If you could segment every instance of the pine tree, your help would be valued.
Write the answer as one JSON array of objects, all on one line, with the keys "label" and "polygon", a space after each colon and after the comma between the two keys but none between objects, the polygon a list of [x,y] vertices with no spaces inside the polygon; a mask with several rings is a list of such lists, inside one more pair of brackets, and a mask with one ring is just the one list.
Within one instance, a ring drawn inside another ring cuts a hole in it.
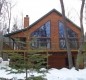
[{"label": "pine tree", "polygon": [[[21,53],[10,53],[9,55],[10,61],[11,59],[10,64],[11,69],[10,72],[13,73],[21,73],[25,72],[26,74],[26,80],[31,80],[33,77],[33,80],[38,80],[34,78],[36,77],[32,76],[31,75],[33,75],[33,72],[36,71],[39,73],[43,73],[43,76],[46,71],[47,73],[47,69],[41,70],[41,68],[46,68],[47,66],[47,57],[45,53],[44,52],[43,54],[44,50],[43,51],[41,47],[41,52],[40,49],[35,49],[35,48],[32,50],[26,50],[28,51],[23,54]],[[28,69],[29,71],[30,76],[32,77],[28,78],[27,74],[28,76]],[[42,79],[42,76],[37,77],[35,78],[40,78],[41,77]],[[29,44],[31,45],[31,44],[33,41]],[[15,68],[15,72],[14,70]],[[41,78],[40,80],[42,80]]]}]

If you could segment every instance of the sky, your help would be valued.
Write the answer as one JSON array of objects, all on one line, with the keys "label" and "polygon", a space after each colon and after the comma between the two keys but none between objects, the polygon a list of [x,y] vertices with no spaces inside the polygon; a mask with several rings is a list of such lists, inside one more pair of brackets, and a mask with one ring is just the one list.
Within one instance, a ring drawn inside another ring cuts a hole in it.
[{"label": "sky", "polygon": [[[61,0],[14,0],[15,5],[16,4],[12,10],[13,13],[12,14],[13,18],[17,17],[17,18],[21,19],[22,22],[22,17],[26,17],[24,16],[29,15],[30,20],[30,24],[31,24],[37,20],[50,11],[55,8],[57,11],[61,12],[60,1]],[[70,19],[76,24],[79,26],[80,25],[79,22],[79,15],[80,11],[79,13],[80,9],[81,1],[79,0],[62,0],[64,1],[66,16]],[[86,33],[86,29],[85,27],[85,31]]]}]

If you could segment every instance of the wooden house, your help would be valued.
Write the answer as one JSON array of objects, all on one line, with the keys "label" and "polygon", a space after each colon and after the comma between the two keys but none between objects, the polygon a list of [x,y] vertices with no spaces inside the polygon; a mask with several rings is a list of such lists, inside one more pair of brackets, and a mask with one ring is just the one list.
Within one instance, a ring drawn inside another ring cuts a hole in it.
[{"label": "wooden house", "polygon": [[[24,29],[19,30],[5,35],[5,37],[9,37],[9,38],[11,42],[9,45],[10,47],[11,45],[10,49],[15,51],[16,50],[20,50],[18,51],[22,52],[28,49],[39,48],[44,47],[46,51],[47,49],[48,54],[52,54],[48,57],[48,64],[50,67],[57,68],[68,67],[68,59],[67,55],[66,44],[64,34],[64,25],[62,19],[62,14],[56,10],[54,9],[53,9],[35,22],[33,24],[29,25],[29,18],[27,14],[25,18],[24,16]],[[78,51],[79,45],[80,33],[80,31],[81,33],[80,28],[67,18],[66,17],[67,28],[68,38],[71,50],[73,62],[73,65],[75,65],[75,62]],[[22,42],[26,42],[28,44],[17,44],[19,43],[15,41],[17,40],[22,41]],[[33,40],[33,43],[31,43],[31,46],[28,46],[28,45],[31,40]],[[35,40],[32,39],[36,38],[35,39]],[[47,52],[45,51],[44,51],[45,53]]]}]

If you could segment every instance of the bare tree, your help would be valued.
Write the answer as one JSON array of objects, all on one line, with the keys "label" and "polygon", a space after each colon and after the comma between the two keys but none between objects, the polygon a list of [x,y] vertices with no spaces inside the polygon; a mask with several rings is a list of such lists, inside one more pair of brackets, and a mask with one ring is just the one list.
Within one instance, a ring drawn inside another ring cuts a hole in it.
[{"label": "bare tree", "polygon": [[20,25],[20,29],[23,29],[24,25],[24,23],[23,25],[24,21],[23,17],[24,19],[23,13],[22,11],[20,15],[21,15]]},{"label": "bare tree", "polygon": [[83,13],[85,2],[85,0],[82,0],[82,2],[80,12],[80,23],[81,31],[80,44],[77,57],[76,66],[77,71],[79,68],[78,58],[81,54],[82,55],[83,48],[84,40],[84,33],[83,20]]},{"label": "bare tree", "polygon": [[72,56],[69,43],[67,33],[68,35],[67,31],[67,27],[65,15],[65,12],[63,0],[60,0],[61,7],[62,11],[62,15],[64,26],[64,33],[66,44],[67,49],[68,61],[69,65],[69,69],[73,67]]},{"label": "bare tree", "polygon": [[1,16],[1,12],[4,2],[6,1],[4,0],[0,0],[0,14]]},{"label": "bare tree", "polygon": [[10,31],[11,19],[12,12],[11,12],[13,7],[16,5],[11,3],[13,2],[10,1],[8,2],[6,2],[5,7],[6,12],[7,16],[6,16],[8,20],[8,33],[10,33],[11,29]]},{"label": "bare tree", "polygon": [[1,17],[3,13],[2,10],[6,1],[7,0],[0,0],[0,32],[2,29],[1,25],[2,26],[1,22],[2,23],[1,19],[3,18]]},{"label": "bare tree", "polygon": [[[10,29],[11,21],[12,11],[11,13],[13,6],[14,8],[15,4],[15,3],[11,1],[13,0],[0,0],[1,1],[0,4],[3,4],[0,6],[2,8],[0,12],[1,12],[0,17],[0,23],[2,26],[0,26],[1,27],[2,27],[1,30],[2,30],[7,33],[8,30],[8,34],[11,30]],[[2,3],[2,2],[3,2],[4,3]],[[2,7],[2,5],[3,5],[3,6]],[[7,25],[7,26],[6,27],[6,25]],[[4,27],[5,27],[5,28],[4,29]],[[6,31],[4,31],[4,30],[5,30]]]},{"label": "bare tree", "polygon": [[[2,52],[3,46],[3,33],[0,28],[0,57]],[[1,16],[2,13],[1,13],[3,6],[5,2],[5,0],[0,0],[0,18]],[[1,25],[1,22],[0,24]],[[0,26],[0,27],[1,27],[2,26]]]},{"label": "bare tree", "polygon": [[13,26],[11,31],[13,32],[18,30],[18,22],[17,18],[18,17],[14,18],[14,21]]}]

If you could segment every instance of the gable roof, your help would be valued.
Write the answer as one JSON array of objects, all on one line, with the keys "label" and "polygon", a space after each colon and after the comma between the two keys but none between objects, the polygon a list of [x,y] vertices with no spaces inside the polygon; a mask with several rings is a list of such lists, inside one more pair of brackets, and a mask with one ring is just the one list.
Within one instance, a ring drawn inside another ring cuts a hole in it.
[{"label": "gable roof", "polygon": [[[36,24],[41,20],[45,18],[45,17],[49,15],[53,12],[57,13],[60,17],[61,16],[63,15],[58,11],[56,9],[52,9],[52,10],[43,16],[32,24],[26,28],[13,32],[9,33],[10,34],[6,34],[3,36],[8,37],[12,35],[17,34],[17,33],[25,31],[29,29]],[[78,26],[69,19],[67,17],[66,20],[73,24],[75,26],[79,29],[81,28]]]}]

